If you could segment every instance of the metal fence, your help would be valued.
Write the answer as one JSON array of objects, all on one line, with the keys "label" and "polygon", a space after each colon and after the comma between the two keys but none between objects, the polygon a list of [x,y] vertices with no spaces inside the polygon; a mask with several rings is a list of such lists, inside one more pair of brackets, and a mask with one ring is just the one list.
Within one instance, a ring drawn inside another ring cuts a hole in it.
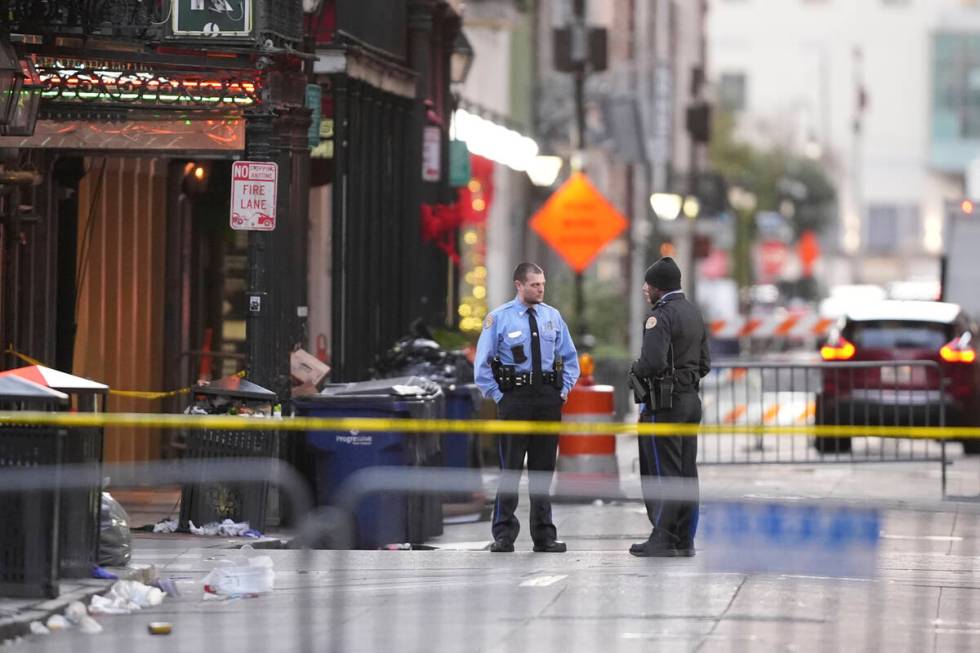
[{"label": "metal fence", "polygon": [[700,439],[699,462],[703,464],[830,463],[855,462],[945,461],[945,443],[922,438],[840,437],[777,434],[747,435],[744,427],[869,426],[904,427],[944,427],[951,418],[962,419],[960,404],[951,391],[939,365],[929,361],[889,361],[817,364],[727,363],[718,364],[702,382],[703,424],[719,427],[733,426],[733,434],[722,433]]},{"label": "metal fence", "polygon": [[[629,543],[644,536],[648,525],[639,503],[640,486],[624,486],[627,498],[610,505],[564,503],[554,508],[570,551],[565,554],[489,554],[481,542],[445,541],[435,550],[392,551],[300,548],[255,552],[272,558],[276,575],[274,591],[252,598],[204,601],[199,585],[205,573],[237,552],[202,539],[199,546],[166,546],[158,540],[137,540],[134,561],[156,564],[159,577],[183,587],[197,587],[133,615],[98,617],[104,632],[87,636],[76,629],[30,638],[14,650],[61,651],[447,651],[576,651],[976,650],[980,645],[980,583],[975,561],[980,553],[980,504],[918,501],[801,501],[788,498],[750,499],[703,487],[698,555],[694,558],[636,559],[624,552]],[[274,460],[214,461],[210,472],[215,482],[265,481],[276,485],[306,518],[293,534],[295,544],[328,541],[333,548],[352,544],[363,500],[378,494],[444,494],[493,489],[494,479],[474,471],[375,467],[351,476],[331,506],[312,511],[305,485],[290,468]],[[150,487],[199,481],[197,471],[177,463],[106,468],[116,485]],[[88,469],[60,468],[57,485],[51,469],[14,470],[0,476],[0,492],[32,492],[87,483]],[[686,486],[657,485],[662,497],[691,499]],[[148,624],[169,621],[173,631],[167,636],[150,635]],[[488,524],[474,524],[486,541]],[[566,486],[566,498],[576,498],[575,486]],[[594,497],[594,485],[580,495]]]}]

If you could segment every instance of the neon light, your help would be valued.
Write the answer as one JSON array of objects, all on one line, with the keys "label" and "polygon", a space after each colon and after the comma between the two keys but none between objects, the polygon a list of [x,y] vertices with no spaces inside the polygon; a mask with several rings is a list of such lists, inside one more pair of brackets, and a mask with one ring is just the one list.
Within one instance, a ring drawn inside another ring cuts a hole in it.
[{"label": "neon light", "polygon": [[42,97],[51,101],[98,101],[106,103],[154,103],[212,106],[218,105],[251,106],[259,103],[258,86],[254,81],[238,79],[178,79],[159,76],[144,72],[122,72],[103,70],[84,71],[77,66],[71,69],[57,67],[44,69],[38,78],[44,89]]}]

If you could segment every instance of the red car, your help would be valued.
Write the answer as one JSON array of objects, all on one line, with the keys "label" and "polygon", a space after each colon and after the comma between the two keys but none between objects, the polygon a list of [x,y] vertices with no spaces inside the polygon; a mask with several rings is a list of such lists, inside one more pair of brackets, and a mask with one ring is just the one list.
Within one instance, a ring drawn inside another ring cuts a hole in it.
[{"label": "red car", "polygon": [[[947,426],[980,426],[980,402],[977,397],[980,386],[980,366],[977,361],[977,325],[957,304],[925,301],[877,301],[848,311],[831,333],[828,342],[820,349],[823,361],[852,363],[839,368],[827,367],[822,372],[822,387],[816,401],[816,424],[829,425],[938,426],[942,410]],[[846,452],[851,450],[850,438],[817,437],[814,444],[820,452]],[[980,453],[980,440],[972,439],[963,442],[966,453]]]}]

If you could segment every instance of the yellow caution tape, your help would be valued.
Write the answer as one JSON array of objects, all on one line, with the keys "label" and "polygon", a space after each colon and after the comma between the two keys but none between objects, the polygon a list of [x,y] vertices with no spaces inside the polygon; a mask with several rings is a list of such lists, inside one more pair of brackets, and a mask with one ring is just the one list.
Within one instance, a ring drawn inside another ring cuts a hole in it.
[{"label": "yellow caution tape", "polygon": [[[149,400],[155,400],[189,394],[193,388],[189,386],[184,388],[168,391],[140,391],[111,389],[108,391],[110,395],[122,397]],[[13,355],[29,365],[39,365],[44,366],[44,363],[18,351],[10,344],[4,352]],[[246,372],[242,370],[233,375],[241,378],[245,378]]]},{"label": "yellow caution tape", "polygon": [[9,345],[5,353],[11,354],[30,365],[44,365],[41,362],[33,358],[19,352],[14,349],[13,345]]},{"label": "yellow caution tape", "polygon": [[641,423],[474,420],[380,418],[316,418],[312,417],[268,418],[227,415],[201,415],[134,413],[69,413],[25,411],[0,413],[0,425],[60,426],[65,427],[107,427],[242,430],[376,432],[429,433],[449,433],[563,435],[598,435],[619,434],[696,436],[757,435],[842,437],[866,437],[952,440],[980,438],[980,427],[893,427],[833,425],[806,426]]},{"label": "yellow caution tape", "polygon": [[[473,433],[478,434],[587,435],[630,434],[653,436],[698,436],[750,435],[809,436],[836,438],[853,437],[866,437],[949,440],[980,439],[980,427],[900,427],[833,425],[799,425],[787,426],[765,425],[581,422],[558,422],[491,420],[446,420],[390,418],[263,418],[226,415],[201,415],[134,413],[61,413],[25,411],[0,413],[0,425],[30,425],[34,426],[166,428],[233,430],[333,431],[399,432],[416,434],[431,433]],[[151,400],[187,394],[193,389],[187,387],[172,391],[156,392],[109,390],[112,395]],[[11,344],[6,351],[31,365],[43,365],[39,361],[16,351]],[[244,377],[246,372],[240,371],[235,376]]]}]

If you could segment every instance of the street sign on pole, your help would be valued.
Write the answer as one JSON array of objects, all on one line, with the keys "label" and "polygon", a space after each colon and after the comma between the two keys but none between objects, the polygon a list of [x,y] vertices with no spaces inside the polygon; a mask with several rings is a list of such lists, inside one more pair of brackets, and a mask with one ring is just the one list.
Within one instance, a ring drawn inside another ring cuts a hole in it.
[{"label": "street sign on pole", "polygon": [[226,37],[244,37],[251,36],[253,27],[252,0],[240,0],[233,5],[227,0],[172,0],[171,5],[173,35],[178,36],[205,37],[217,38]]},{"label": "street sign on pole", "polygon": [[271,162],[235,161],[232,167],[230,222],[231,228],[237,230],[270,231],[275,230],[276,220],[276,199],[278,170],[277,163]]},{"label": "street sign on pole", "polygon": [[628,224],[627,219],[616,210],[582,173],[574,173],[548,200],[532,219],[530,225],[568,264],[577,273],[583,272],[602,249],[621,234]]}]

